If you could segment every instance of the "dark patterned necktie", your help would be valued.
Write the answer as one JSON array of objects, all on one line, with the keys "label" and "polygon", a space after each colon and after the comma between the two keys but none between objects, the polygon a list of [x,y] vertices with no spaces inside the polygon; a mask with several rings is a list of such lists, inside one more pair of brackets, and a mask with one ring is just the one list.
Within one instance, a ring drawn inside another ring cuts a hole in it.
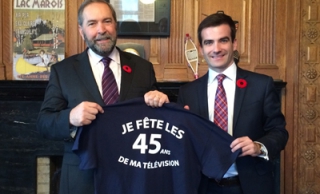
[{"label": "dark patterned necktie", "polygon": [[104,65],[104,70],[102,78],[102,87],[103,99],[106,105],[115,103],[116,102],[117,102],[119,96],[118,91],[117,83],[116,83],[114,75],[112,71],[109,66],[111,59],[109,58],[104,58],[100,61],[102,61]]},{"label": "dark patterned necktie", "polygon": [[227,132],[228,130],[228,111],[226,94],[222,83],[224,79],[226,76],[223,74],[219,74],[218,76],[217,74],[218,85],[215,98],[214,113],[214,123]]}]

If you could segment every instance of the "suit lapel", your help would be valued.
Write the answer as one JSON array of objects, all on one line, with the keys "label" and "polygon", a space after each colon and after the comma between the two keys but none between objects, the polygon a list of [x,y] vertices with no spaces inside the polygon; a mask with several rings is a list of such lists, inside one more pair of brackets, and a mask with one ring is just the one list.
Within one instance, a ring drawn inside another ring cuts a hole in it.
[{"label": "suit lapel", "polygon": [[[121,74],[121,78],[120,97],[119,101],[124,101],[126,98],[127,94],[131,87],[134,74],[138,73],[140,73],[135,71],[136,65],[137,64],[133,61],[132,61],[130,56],[129,55],[125,55],[119,48],[118,50],[120,55]],[[131,72],[128,72],[123,69],[131,69]],[[128,66],[126,67],[123,66]]]},{"label": "suit lapel", "polygon": [[[236,128],[235,127],[237,123],[242,105],[245,96],[246,90],[247,92],[247,87],[243,88],[238,87],[238,84],[236,83],[235,97],[234,104],[234,110],[233,127],[233,131],[235,131]],[[247,75],[244,70],[243,70],[238,67],[237,68],[237,72],[236,81],[240,79],[242,79],[246,80]],[[234,134],[236,133],[232,133]]]},{"label": "suit lapel", "polygon": [[198,104],[200,105],[200,109],[199,111],[201,116],[210,120],[212,120],[209,118],[208,107],[207,91],[208,83],[208,71],[205,75],[200,78],[199,77],[200,84],[198,88],[198,91],[196,95],[198,95],[198,99],[197,97],[198,101],[199,99]]},{"label": "suit lapel", "polygon": [[87,88],[88,92],[98,104],[103,105],[105,105],[103,101],[100,93],[90,65],[90,63],[87,52],[87,48],[83,53],[80,54],[77,58],[78,61],[74,64],[75,71],[76,71],[78,75],[80,80],[82,81],[84,86]]}]

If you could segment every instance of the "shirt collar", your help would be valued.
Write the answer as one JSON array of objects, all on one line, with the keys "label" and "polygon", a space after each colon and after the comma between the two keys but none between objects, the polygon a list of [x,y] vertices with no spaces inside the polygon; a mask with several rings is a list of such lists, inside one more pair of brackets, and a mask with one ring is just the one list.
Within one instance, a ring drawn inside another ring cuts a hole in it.
[{"label": "shirt collar", "polygon": [[[221,74],[227,75],[225,76],[230,79],[230,80],[235,82],[236,78],[236,73],[237,67],[234,62],[233,62],[231,66],[229,66],[226,70],[222,72]],[[213,83],[213,82],[216,78],[217,75],[220,74],[220,73],[216,72],[213,70],[209,68],[208,75],[208,84]]]},{"label": "shirt collar", "polygon": [[[99,55],[94,52],[89,48],[88,51],[88,53],[93,63],[94,64],[98,64],[101,60],[103,57]],[[117,63],[118,64],[120,64],[120,56],[119,52],[116,48],[115,46],[113,50],[108,57],[113,61]]]}]

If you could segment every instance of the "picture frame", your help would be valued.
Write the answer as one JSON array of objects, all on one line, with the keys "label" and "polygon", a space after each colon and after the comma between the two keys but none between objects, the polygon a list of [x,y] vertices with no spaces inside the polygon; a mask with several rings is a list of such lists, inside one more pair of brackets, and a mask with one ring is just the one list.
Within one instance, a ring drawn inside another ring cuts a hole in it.
[{"label": "picture frame", "polygon": [[170,36],[170,20],[171,0],[155,0],[154,2],[148,3],[144,2],[147,0],[105,0],[113,6],[115,10],[117,15],[118,35],[119,37],[124,36]]},{"label": "picture frame", "polygon": [[13,77],[14,80],[48,80],[49,78],[51,66],[65,58],[65,35],[66,31],[65,20],[65,6],[66,0],[61,0],[58,2],[54,0],[48,0],[46,5],[36,0],[31,0],[29,1],[14,1],[13,8],[12,52],[12,57],[13,63],[12,67]]}]

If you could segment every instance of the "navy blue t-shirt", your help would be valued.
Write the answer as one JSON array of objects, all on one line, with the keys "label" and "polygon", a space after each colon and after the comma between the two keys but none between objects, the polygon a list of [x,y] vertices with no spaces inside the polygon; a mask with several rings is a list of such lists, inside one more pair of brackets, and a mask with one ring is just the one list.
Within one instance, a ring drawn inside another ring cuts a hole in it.
[{"label": "navy blue t-shirt", "polygon": [[97,194],[196,194],[202,173],[207,176],[216,179],[221,179],[227,170],[240,154],[240,150],[234,153],[231,152],[230,144],[235,139],[210,121],[188,111],[174,103],[165,104],[162,108],[153,108],[146,105],[143,98],[139,98],[104,107],[104,114],[98,114],[96,119],[89,125],[79,129],[73,148],[74,152],[81,158],[80,169],[95,169],[95,186]]}]

